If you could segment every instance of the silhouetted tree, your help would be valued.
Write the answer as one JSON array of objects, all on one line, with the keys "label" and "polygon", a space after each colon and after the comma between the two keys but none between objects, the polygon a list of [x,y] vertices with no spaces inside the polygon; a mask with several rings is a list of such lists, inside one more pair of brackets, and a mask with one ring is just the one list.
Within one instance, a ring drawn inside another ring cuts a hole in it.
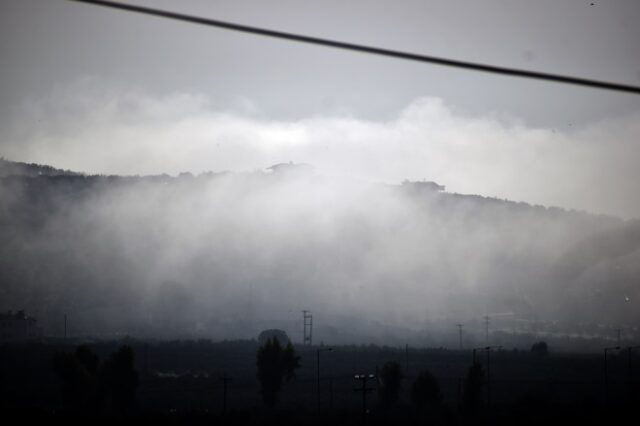
[{"label": "silhouetted tree", "polygon": [[59,353],[54,356],[53,363],[53,367],[54,371],[62,383],[62,395],[65,406],[70,409],[75,409],[82,405],[82,396],[85,395],[85,386],[84,373],[79,363],[73,354],[65,353]]},{"label": "silhouetted tree", "polygon": [[413,384],[411,390],[411,396],[413,403],[418,410],[423,412],[439,405],[442,400],[442,396],[439,384],[435,377],[429,372],[429,371],[425,370],[420,372]]},{"label": "silhouetted tree", "polygon": [[109,408],[116,413],[125,414],[131,411],[134,405],[136,392],[138,384],[138,374],[134,366],[134,352],[131,347],[124,345],[117,351],[111,354],[105,362],[101,372],[101,378],[103,394],[106,398]]},{"label": "silhouetted tree", "polygon": [[86,370],[91,376],[96,377],[99,369],[99,357],[86,345],[81,345],[76,348],[75,356],[78,361]]},{"label": "silhouetted tree", "polygon": [[295,375],[295,371],[299,366],[299,356],[296,356],[293,346],[290,342],[283,348],[279,340],[275,337],[267,340],[265,344],[258,349],[257,354],[257,375],[260,382],[262,399],[267,407],[274,407],[277,401],[277,395],[280,391],[284,381],[289,382]]},{"label": "silhouetted tree", "polygon": [[548,346],[546,342],[542,341],[539,342],[535,343],[534,343],[531,348],[531,352],[536,355],[540,356],[544,356],[548,355]]},{"label": "silhouetted tree", "polygon": [[261,346],[266,343],[268,339],[276,337],[282,344],[288,343],[290,340],[288,336],[284,330],[276,329],[268,329],[261,332],[258,337],[258,342]]},{"label": "silhouetted tree", "polygon": [[470,413],[475,413],[478,409],[480,405],[482,396],[482,388],[484,384],[484,371],[480,363],[476,362],[469,369],[465,380],[463,400],[465,409]]},{"label": "silhouetted tree", "polygon": [[386,362],[379,371],[379,381],[380,385],[378,391],[381,406],[384,408],[388,408],[397,402],[401,388],[403,376],[400,364],[396,362]]},{"label": "silhouetted tree", "polygon": [[62,382],[63,387],[62,392],[63,398],[67,409],[76,410],[83,410],[94,408],[93,404],[97,402],[97,390],[99,362],[98,357],[86,344],[78,347],[74,353],[59,353],[54,356],[53,363],[53,369]]}]

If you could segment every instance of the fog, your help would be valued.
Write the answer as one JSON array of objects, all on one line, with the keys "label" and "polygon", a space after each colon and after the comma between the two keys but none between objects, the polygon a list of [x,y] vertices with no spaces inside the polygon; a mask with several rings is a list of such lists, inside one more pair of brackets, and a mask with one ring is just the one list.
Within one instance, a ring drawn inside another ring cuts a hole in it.
[{"label": "fog", "polygon": [[69,316],[69,329],[76,335],[126,335],[168,338],[253,338],[262,328],[283,327],[296,340],[300,340],[302,308],[314,312],[314,341],[332,343],[413,341],[419,344],[443,344],[443,334],[455,338],[453,323],[464,321],[471,336],[482,339],[481,316],[509,312],[509,322],[494,321],[492,327],[532,332],[537,327],[556,331],[606,334],[608,329],[597,328],[623,324],[631,334],[638,321],[638,260],[640,241],[637,222],[552,208],[442,192],[425,183],[397,185],[377,184],[320,174],[309,167],[285,165],[270,171],[134,178],[100,177],[5,177],[2,182],[2,245],[0,310],[22,307],[38,315],[49,334],[61,334],[62,315]]},{"label": "fog", "polygon": [[[64,314],[74,335],[128,335],[167,338],[254,338],[261,329],[279,327],[300,341],[302,308],[313,311],[315,342],[342,343],[367,342],[456,345],[455,323],[464,322],[468,341],[483,341],[482,317],[489,314],[493,332],[574,334],[611,337],[613,327],[624,327],[628,336],[637,335],[640,265],[639,202],[637,195],[639,113],[561,128],[536,128],[503,113],[467,115],[437,97],[419,97],[388,120],[369,120],[344,112],[286,121],[271,119],[251,99],[239,98],[234,105],[223,107],[202,93],[180,92],[158,97],[134,88],[105,85],[98,79],[88,79],[17,106],[2,132],[3,154],[7,159],[39,163],[100,176],[76,175],[35,168],[26,174],[4,169],[0,194],[2,252],[0,272],[0,310],[24,308],[37,315],[49,335],[61,335]],[[424,180],[447,186],[444,192]],[[286,163],[274,171],[266,167]]]},{"label": "fog", "polygon": [[16,106],[2,130],[2,155],[9,159],[52,165],[56,167],[91,173],[135,175],[213,171],[254,171],[281,162],[310,163],[322,174],[370,182],[398,183],[404,180],[432,180],[445,184],[450,191],[605,213],[625,218],[640,217],[640,200],[635,194],[640,175],[635,160],[639,156],[640,112],[580,125],[569,122],[557,128],[531,127],[516,117],[499,112],[476,115],[466,115],[437,97],[418,97],[388,120],[367,120],[346,112],[312,116],[290,121],[271,119],[250,99],[239,97],[233,105],[220,106],[215,99],[198,92],[177,92],[164,96],[151,95],[134,87],[117,87],[96,77],[68,86],[60,86],[47,97],[35,98]]}]

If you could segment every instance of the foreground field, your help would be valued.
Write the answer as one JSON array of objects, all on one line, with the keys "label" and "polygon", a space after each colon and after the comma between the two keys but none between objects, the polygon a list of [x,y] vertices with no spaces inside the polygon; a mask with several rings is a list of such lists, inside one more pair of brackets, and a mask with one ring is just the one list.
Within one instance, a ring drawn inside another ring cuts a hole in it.
[{"label": "foreground field", "polygon": [[[260,385],[256,377],[256,351],[259,345],[254,341],[215,342],[207,341],[126,341],[53,341],[7,344],[0,347],[0,373],[3,411],[24,418],[55,417],[73,420],[78,412],[62,391],[62,384],[53,367],[54,354],[74,351],[79,344],[86,344],[103,360],[124,344],[133,348],[139,380],[133,409],[124,417],[132,421],[154,419],[158,422],[180,423],[217,422],[246,424],[273,421],[293,424],[326,422],[349,424],[362,423],[363,395],[357,389],[362,383],[354,379],[355,374],[376,374],[385,363],[394,361],[401,365],[403,377],[399,400],[390,407],[383,408],[380,404],[377,379],[370,379],[366,386],[373,389],[366,395],[365,422],[380,423],[429,421],[445,424],[468,424],[485,418],[496,422],[526,422],[611,419],[614,414],[622,415],[639,401],[640,356],[626,351],[609,352],[605,384],[604,359],[599,355],[559,354],[538,355],[530,352],[506,350],[491,351],[489,359],[486,351],[477,351],[477,359],[485,373],[478,409],[472,413],[464,406],[465,377],[472,362],[472,351],[361,346],[312,347],[299,345],[296,350],[301,359],[295,378],[284,387],[275,410],[264,409],[260,395]],[[441,404],[425,413],[418,412],[410,399],[411,385],[419,373],[425,370],[431,372],[438,381],[442,395]],[[113,412],[85,412],[81,415],[108,420]],[[320,367],[318,371],[318,352],[320,348]],[[227,377],[226,392],[223,377]]]}]

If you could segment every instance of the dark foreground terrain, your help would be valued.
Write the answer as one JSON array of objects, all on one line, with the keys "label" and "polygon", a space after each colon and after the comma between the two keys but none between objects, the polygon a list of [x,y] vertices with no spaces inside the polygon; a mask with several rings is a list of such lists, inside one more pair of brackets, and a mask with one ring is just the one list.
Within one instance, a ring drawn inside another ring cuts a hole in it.
[{"label": "dark foreground terrain", "polygon": [[[472,362],[472,350],[421,349],[369,346],[337,346],[332,348],[317,346],[295,346],[301,362],[295,377],[282,388],[275,408],[265,408],[261,398],[256,366],[257,341],[142,341],[127,339],[116,341],[85,341],[67,339],[5,344],[0,345],[0,406],[5,418],[10,416],[25,421],[62,421],[68,424],[115,423],[196,424],[359,424],[503,424],[612,424],[626,418],[625,424],[635,424],[639,400],[640,356],[632,350],[609,351],[606,368],[603,355],[562,354],[499,349],[492,351],[478,350],[476,354],[482,376],[476,397],[470,394],[468,372]],[[136,384],[132,385],[130,403],[118,405],[121,395],[105,393],[99,401],[88,395],[88,389],[102,389],[102,381],[126,389],[113,354],[124,346],[132,348]],[[382,374],[383,366],[391,361],[400,366],[402,378],[398,400],[385,400],[379,379],[369,378],[366,384],[368,390],[363,401],[362,381],[354,378],[356,374]],[[419,374],[426,370],[434,376],[440,389],[441,398],[435,397],[420,406],[412,396],[412,386]],[[79,345],[86,345],[88,354],[98,355],[88,361],[103,366],[93,383],[88,369],[69,373],[74,367],[61,367],[65,355],[75,354]],[[318,349],[320,353],[320,377],[318,393]]]}]

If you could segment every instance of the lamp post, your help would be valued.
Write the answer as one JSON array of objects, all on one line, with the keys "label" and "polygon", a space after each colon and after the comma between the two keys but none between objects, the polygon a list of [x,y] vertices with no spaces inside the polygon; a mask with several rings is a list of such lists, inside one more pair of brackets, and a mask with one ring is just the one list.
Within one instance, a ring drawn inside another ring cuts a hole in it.
[{"label": "lamp post", "polygon": [[616,346],[614,347],[605,347],[604,350],[604,369],[605,401],[605,405],[608,405],[608,370],[607,355],[608,351],[615,350],[620,350],[620,346]]},{"label": "lamp post", "polygon": [[490,372],[490,354],[491,350],[497,349],[501,349],[503,346],[484,346],[486,347],[473,348],[473,364],[476,365],[476,351],[480,350],[484,350],[487,354],[487,405],[490,406],[491,404],[491,396],[490,377],[491,379]]},{"label": "lamp post", "polygon": [[362,393],[362,417],[361,421],[363,426],[366,425],[367,407],[366,403],[366,399],[367,393],[371,392],[375,389],[367,386],[367,381],[371,379],[375,379],[377,375],[371,374],[358,374],[354,375],[354,379],[361,382],[361,388],[355,388],[354,391]]},{"label": "lamp post", "polygon": [[334,349],[332,348],[319,348],[316,350],[317,360],[317,403],[318,415],[320,414],[321,410],[321,406],[320,385],[320,353],[323,352],[327,351],[331,351]]}]

